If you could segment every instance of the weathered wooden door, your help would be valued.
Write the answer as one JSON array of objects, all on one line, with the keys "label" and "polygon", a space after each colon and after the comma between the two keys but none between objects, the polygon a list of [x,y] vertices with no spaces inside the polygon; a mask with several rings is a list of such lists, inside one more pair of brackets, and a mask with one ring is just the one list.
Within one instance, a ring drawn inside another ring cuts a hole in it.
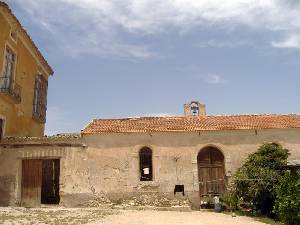
[{"label": "weathered wooden door", "polygon": [[40,206],[41,200],[41,195],[42,173],[42,160],[34,159],[30,159],[28,160],[22,160],[22,168],[21,199],[21,205],[25,207],[35,207]]},{"label": "weathered wooden door", "polygon": [[208,147],[200,151],[197,158],[198,164],[198,173],[199,187],[199,191],[200,197],[211,195],[218,195],[224,193],[225,189],[225,180],[224,161],[224,157],[222,153],[217,149],[212,147]]}]

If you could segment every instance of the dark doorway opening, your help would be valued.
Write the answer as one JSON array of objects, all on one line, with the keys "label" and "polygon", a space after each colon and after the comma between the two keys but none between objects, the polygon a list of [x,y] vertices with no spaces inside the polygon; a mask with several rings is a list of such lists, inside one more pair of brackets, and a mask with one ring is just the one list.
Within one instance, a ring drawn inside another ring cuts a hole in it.
[{"label": "dark doorway opening", "polygon": [[41,198],[41,203],[44,204],[59,204],[60,199],[59,194],[59,185],[60,165],[60,160],[58,159],[51,159],[47,160],[43,160],[42,163],[42,177]]}]

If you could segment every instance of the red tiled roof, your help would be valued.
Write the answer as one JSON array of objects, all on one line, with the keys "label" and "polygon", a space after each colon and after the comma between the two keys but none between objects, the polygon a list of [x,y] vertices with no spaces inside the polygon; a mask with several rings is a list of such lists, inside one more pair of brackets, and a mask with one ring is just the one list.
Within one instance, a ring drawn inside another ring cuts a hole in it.
[{"label": "red tiled roof", "polygon": [[300,115],[289,114],[291,115],[243,115],[221,116],[174,117],[145,117],[137,118],[115,119],[94,119],[85,129],[81,130],[83,134],[110,133],[134,133],[157,132],[177,132],[200,131],[209,131],[232,130],[273,129],[300,128]]},{"label": "red tiled roof", "polygon": [[48,63],[46,59],[45,59],[40,51],[33,41],[30,36],[25,29],[21,24],[17,18],[13,13],[12,11],[6,3],[0,0],[0,8],[3,8],[8,12],[19,27],[24,35],[25,35],[25,37],[29,42],[32,46],[37,56],[43,63],[49,71],[52,76],[54,72],[50,65]]}]

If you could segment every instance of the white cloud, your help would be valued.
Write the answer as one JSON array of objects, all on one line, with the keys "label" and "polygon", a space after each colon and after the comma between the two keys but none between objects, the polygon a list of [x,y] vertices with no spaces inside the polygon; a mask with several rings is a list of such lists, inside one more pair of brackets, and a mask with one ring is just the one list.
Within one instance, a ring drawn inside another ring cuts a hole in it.
[{"label": "white cloud", "polygon": [[[300,12],[299,5],[291,5],[290,0],[226,0],[200,0],[202,1],[189,0],[91,0],[27,0],[26,3],[29,8],[31,4],[31,9],[47,12],[49,6],[61,7],[73,11],[58,15],[64,17],[71,16],[79,22],[87,16],[101,26],[110,25],[118,25],[131,32],[140,31],[149,33],[161,30],[171,25],[172,26],[183,28],[187,26],[202,25],[213,25],[217,23],[230,23],[243,24],[255,27],[264,27],[270,29],[282,29],[299,28],[300,23],[299,12]],[[43,16],[46,19],[52,17],[50,12]],[[81,13],[76,15],[73,13]]]},{"label": "white cloud", "polygon": [[219,85],[225,85],[229,83],[229,80],[222,74],[220,74],[216,72],[203,72],[201,67],[200,67],[197,65],[189,65],[191,66],[183,67],[178,67],[176,68],[179,72],[184,73],[185,73],[187,78],[192,82],[199,81],[204,82],[208,84]]},{"label": "white cloud", "polygon": [[253,44],[248,41],[242,40],[235,41],[229,40],[209,40],[205,41],[201,41],[197,43],[196,44],[195,46],[199,48],[234,48],[248,45],[252,45]]},{"label": "white cloud", "polygon": [[290,35],[285,39],[281,41],[274,41],[270,44],[274,47],[279,48],[300,48],[300,35],[297,35],[293,34],[291,35]]},{"label": "white cloud", "polygon": [[[196,27],[209,27],[214,26],[221,27],[225,29],[233,29],[237,26],[245,26],[259,30],[270,30],[285,33],[289,33],[300,29],[300,3],[292,0],[200,0],[107,0],[26,0],[26,5],[23,0],[8,0],[8,2],[13,1],[28,13],[34,22],[54,36],[55,40],[58,40],[61,47],[72,55],[87,54],[110,54],[123,57],[144,58],[142,59],[153,57],[153,53],[150,46],[144,43],[131,42],[124,37],[123,33],[140,37],[146,35],[152,35],[165,32],[172,28],[182,32],[192,30]],[[230,43],[223,44],[217,47],[230,47]],[[216,46],[217,43],[208,42],[207,44]]]},{"label": "white cloud", "polygon": [[220,75],[214,74],[210,74],[206,76],[203,76],[204,79],[207,83],[212,84],[227,84],[228,82],[229,81],[225,79]]}]

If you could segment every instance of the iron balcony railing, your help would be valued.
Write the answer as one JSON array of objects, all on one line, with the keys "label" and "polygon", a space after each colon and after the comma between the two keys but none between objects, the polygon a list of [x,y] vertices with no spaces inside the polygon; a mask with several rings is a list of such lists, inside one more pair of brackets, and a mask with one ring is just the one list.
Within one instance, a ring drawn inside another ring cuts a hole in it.
[{"label": "iron balcony railing", "polygon": [[13,97],[14,101],[18,104],[21,103],[21,89],[20,85],[17,84],[12,78],[8,77],[0,77],[0,93],[3,93],[9,96]]}]

